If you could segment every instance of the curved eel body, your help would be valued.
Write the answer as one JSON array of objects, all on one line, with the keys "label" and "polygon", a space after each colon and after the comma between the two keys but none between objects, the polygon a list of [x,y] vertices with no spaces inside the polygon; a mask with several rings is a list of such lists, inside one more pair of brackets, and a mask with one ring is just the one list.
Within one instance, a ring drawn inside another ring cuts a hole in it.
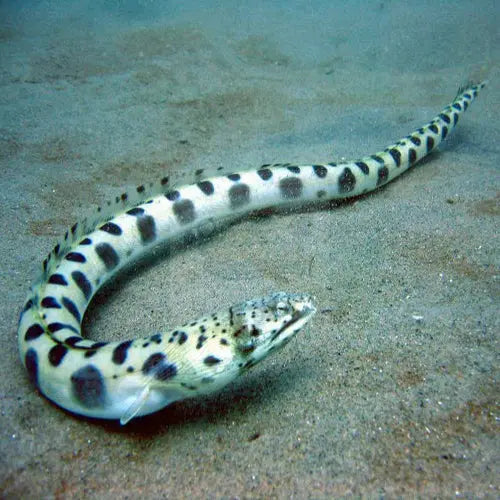
[{"label": "curved eel body", "polygon": [[108,343],[91,341],[81,337],[81,320],[93,296],[101,286],[127,264],[155,246],[183,235],[211,221],[242,215],[261,208],[302,205],[314,202],[356,196],[373,190],[391,181],[435,149],[455,127],[459,118],[485,83],[462,88],[453,102],[442,110],[433,120],[383,151],[352,162],[297,166],[289,164],[264,165],[258,169],[210,178],[174,189],[168,187],[165,179],[163,192],[128,206],[124,205],[114,217],[74,225],[44,261],[41,276],[32,287],[20,316],[18,331],[19,352],[30,379],[44,396],[73,413],[99,418],[118,419],[124,424],[134,417],[155,412],[174,401],[218,390],[253,365],[287,343],[314,314],[315,310],[309,295],[281,293],[236,305],[168,332],[155,334],[149,337]]}]

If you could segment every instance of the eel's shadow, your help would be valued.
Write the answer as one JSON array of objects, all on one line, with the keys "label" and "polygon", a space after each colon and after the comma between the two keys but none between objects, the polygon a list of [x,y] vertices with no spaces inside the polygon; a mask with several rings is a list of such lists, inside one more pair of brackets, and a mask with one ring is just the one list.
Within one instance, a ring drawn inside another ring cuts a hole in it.
[{"label": "eel's shadow", "polygon": [[[107,432],[124,435],[133,440],[138,440],[163,434],[167,431],[188,424],[202,421],[212,426],[218,426],[229,420],[236,420],[253,406],[258,407],[276,406],[278,400],[301,383],[305,373],[311,373],[313,369],[313,359],[304,357],[299,360],[297,356],[296,362],[288,364],[284,372],[276,365],[267,369],[260,369],[256,372],[249,372],[233,382],[219,392],[213,394],[185,400],[174,403],[155,413],[133,419],[126,426],[121,426],[118,420],[105,420],[81,416],[62,410],[74,420],[82,421],[100,427]],[[292,343],[286,348],[294,348]]]}]

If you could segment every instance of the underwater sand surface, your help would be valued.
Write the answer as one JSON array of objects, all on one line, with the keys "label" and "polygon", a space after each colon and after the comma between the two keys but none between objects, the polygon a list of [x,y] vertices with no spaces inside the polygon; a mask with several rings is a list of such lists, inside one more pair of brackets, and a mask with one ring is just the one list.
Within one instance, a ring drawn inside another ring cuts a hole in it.
[{"label": "underwater sand surface", "polygon": [[[132,0],[119,2],[3,2],[0,6],[0,124],[1,267],[0,448],[0,497],[5,498],[327,498],[345,496],[414,496],[497,497],[499,482],[498,395],[499,137],[499,8],[494,1],[347,2],[325,1],[252,2],[248,7],[229,1],[183,3]],[[311,324],[280,352],[216,395],[182,402],[125,426],[72,416],[43,399],[29,383],[17,354],[16,325],[21,305],[45,255],[72,223],[129,187],[170,175],[174,182],[190,182],[222,166],[227,173],[274,162],[317,163],[372,154],[431,119],[469,78],[488,78],[490,82],[439,151],[393,183],[369,195],[338,205],[251,218],[190,247],[140,263],[105,288],[95,299],[84,322],[87,337],[108,340],[148,335],[250,298],[278,290],[311,292],[320,309]]]}]

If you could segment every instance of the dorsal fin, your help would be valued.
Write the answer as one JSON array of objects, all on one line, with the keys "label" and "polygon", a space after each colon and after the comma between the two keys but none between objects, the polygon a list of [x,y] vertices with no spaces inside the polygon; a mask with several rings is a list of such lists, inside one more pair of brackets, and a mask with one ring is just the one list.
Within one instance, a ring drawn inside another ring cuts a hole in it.
[{"label": "dorsal fin", "polygon": [[95,230],[95,228],[107,222],[112,218],[157,196],[162,195],[181,186],[197,182],[205,178],[232,172],[220,166],[208,167],[210,168],[197,169],[191,172],[180,170],[173,170],[168,172],[162,177],[153,182],[148,182],[122,192],[113,199],[100,204],[94,211],[73,225],[57,243],[43,262],[42,274],[38,282],[42,281],[51,274],[62,258],[88,234]]}]

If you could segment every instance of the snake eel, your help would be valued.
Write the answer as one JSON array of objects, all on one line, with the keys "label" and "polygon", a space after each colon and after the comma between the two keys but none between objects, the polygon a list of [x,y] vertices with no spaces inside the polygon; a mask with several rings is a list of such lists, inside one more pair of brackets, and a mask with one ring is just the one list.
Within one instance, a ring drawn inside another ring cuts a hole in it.
[{"label": "snake eel", "polygon": [[319,201],[351,197],[371,191],[391,181],[431,152],[446,138],[486,82],[462,86],[454,100],[429,123],[378,153],[350,162],[307,165],[267,164],[257,169],[216,176],[175,188],[169,185],[167,177],[161,180],[162,189],[154,195],[141,185],[136,190],[144,196],[132,205],[126,193],[118,197],[119,207],[113,216],[102,216],[73,225],[44,261],[41,275],[32,286],[21,312],[18,329],[19,352],[30,380],[43,395],[56,404],[76,414],[105,419],[119,419],[123,425],[135,417],[152,413],[176,401],[218,390],[274,351],[285,345],[316,313],[312,299],[308,294],[275,293],[266,297],[237,304],[164,333],[156,333],[148,337],[114,342],[96,342],[81,337],[81,320],[92,298],[100,287],[126,265],[155,246],[187,234],[208,222],[246,214],[262,208],[302,205]]}]

